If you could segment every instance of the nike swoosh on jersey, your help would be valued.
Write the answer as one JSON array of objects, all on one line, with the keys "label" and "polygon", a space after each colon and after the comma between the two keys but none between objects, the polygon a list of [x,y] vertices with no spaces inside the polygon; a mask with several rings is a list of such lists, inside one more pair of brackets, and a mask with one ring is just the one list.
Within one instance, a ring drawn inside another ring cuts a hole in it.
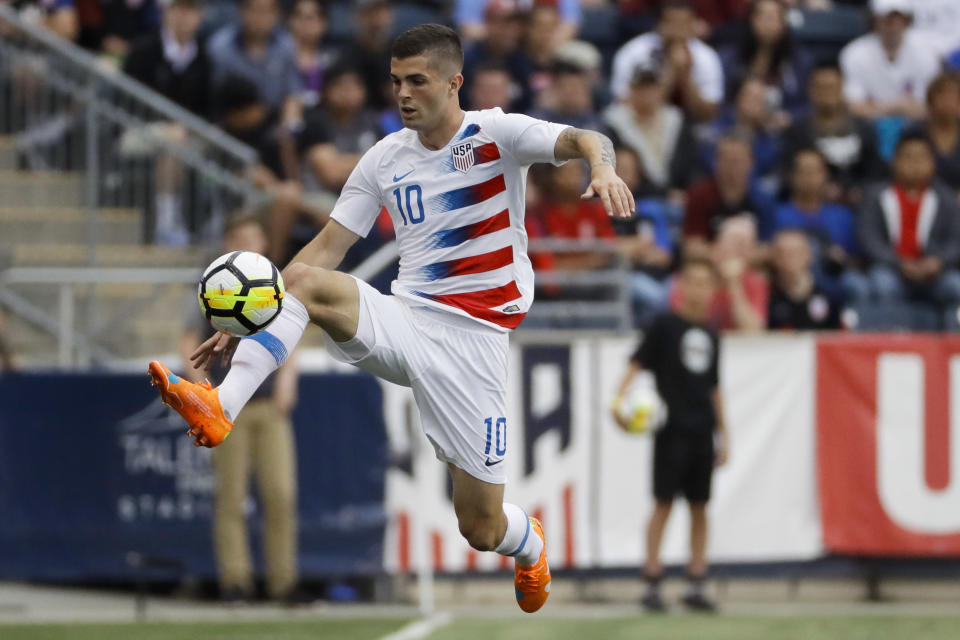
[{"label": "nike swoosh on jersey", "polygon": [[490,467],[500,463],[504,460],[502,459],[497,460],[495,461],[491,461],[488,456],[485,462],[485,466],[486,466]]},{"label": "nike swoosh on jersey", "polygon": [[395,173],[392,179],[394,183],[395,183],[401,180],[411,174],[416,169],[411,169],[411,170],[398,177]]}]

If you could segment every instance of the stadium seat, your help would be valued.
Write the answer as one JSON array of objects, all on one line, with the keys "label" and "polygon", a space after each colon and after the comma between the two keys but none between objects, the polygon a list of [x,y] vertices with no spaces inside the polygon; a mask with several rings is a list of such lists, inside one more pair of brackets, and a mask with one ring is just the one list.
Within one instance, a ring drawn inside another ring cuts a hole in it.
[{"label": "stadium seat", "polygon": [[953,332],[960,331],[960,306],[953,306],[943,312],[943,328],[944,330]]},{"label": "stadium seat", "polygon": [[858,320],[853,327],[856,331],[866,332],[873,331],[939,331],[942,327],[941,313],[931,306],[920,303],[904,302],[892,302],[883,304],[869,303],[862,303],[852,307]]}]

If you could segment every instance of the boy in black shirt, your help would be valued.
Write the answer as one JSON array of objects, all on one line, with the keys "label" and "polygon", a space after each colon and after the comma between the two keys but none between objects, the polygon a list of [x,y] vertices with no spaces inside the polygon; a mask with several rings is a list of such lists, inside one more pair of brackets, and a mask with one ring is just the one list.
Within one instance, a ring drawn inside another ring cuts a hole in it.
[{"label": "boy in black shirt", "polygon": [[[691,555],[688,567],[689,590],[682,600],[689,608],[713,611],[714,605],[703,593],[703,583],[707,572],[706,551],[707,531],[706,504],[709,499],[713,468],[726,462],[728,445],[718,384],[719,348],[718,335],[706,323],[710,301],[714,293],[717,278],[713,263],[703,259],[687,259],[679,274],[677,284],[682,290],[682,308],[677,312],[669,311],[657,318],[648,330],[640,347],[632,357],[619,391],[620,397],[624,394],[639,371],[645,369],[653,373],[658,391],[667,407],[666,425],[655,435],[653,470],[653,489],[656,505],[647,528],[646,561],[643,573],[648,587],[642,603],[648,610],[661,611],[666,608],[659,587],[663,570],[659,559],[662,537],[676,494],[683,494],[689,504],[691,516]],[[615,411],[615,420],[626,430],[627,422]]]}]

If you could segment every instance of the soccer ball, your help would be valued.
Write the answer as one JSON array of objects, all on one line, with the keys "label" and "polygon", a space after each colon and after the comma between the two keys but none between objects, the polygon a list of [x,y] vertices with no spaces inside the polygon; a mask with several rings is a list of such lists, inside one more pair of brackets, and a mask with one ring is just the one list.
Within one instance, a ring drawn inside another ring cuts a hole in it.
[{"label": "soccer ball", "polygon": [[653,380],[642,376],[630,386],[620,401],[617,410],[627,423],[629,432],[639,434],[658,430],[666,423],[667,413],[667,407],[657,392]]},{"label": "soccer ball", "polygon": [[285,292],[282,278],[278,270],[269,259],[257,253],[248,251],[235,251],[219,257],[206,268],[199,283],[198,296],[202,312],[214,329],[239,337],[251,335],[260,331],[272,322],[280,313]]}]

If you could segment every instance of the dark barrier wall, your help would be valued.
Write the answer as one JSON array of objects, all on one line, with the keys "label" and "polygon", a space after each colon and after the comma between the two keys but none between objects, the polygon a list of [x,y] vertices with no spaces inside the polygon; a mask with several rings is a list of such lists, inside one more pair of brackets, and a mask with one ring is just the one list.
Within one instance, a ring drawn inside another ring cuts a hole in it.
[{"label": "dark barrier wall", "polygon": [[[211,524],[215,480],[210,463],[210,450],[193,447],[184,422],[158,401],[145,375],[11,375],[0,377],[0,578],[75,580],[132,578],[134,571],[126,561],[129,551],[180,563],[184,574],[210,578],[214,575]],[[383,500],[387,448],[380,386],[370,375],[302,375],[298,406],[293,416],[298,448],[300,543],[299,564],[304,577],[371,573],[381,571],[385,520]],[[255,499],[250,501],[251,541],[257,550],[261,542],[260,511]]]}]

